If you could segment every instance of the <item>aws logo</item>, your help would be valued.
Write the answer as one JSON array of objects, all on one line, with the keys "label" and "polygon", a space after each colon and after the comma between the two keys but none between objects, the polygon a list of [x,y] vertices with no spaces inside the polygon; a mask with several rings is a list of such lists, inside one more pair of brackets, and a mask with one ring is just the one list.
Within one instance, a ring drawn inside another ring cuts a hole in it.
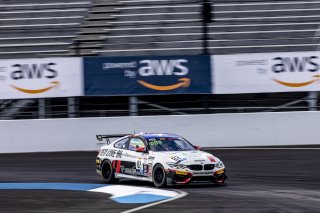
[{"label": "aws logo", "polygon": [[[58,76],[58,72],[55,69],[56,63],[43,63],[39,64],[15,64],[11,66],[15,70],[11,71],[11,76],[10,74],[11,79],[18,81],[18,80],[35,79],[52,79],[56,78]],[[46,92],[60,85],[60,81],[55,81],[53,80],[53,81],[49,83],[49,85],[43,88],[33,89],[31,89],[19,87],[15,85],[11,85],[11,87],[18,91],[25,93],[32,94],[37,94],[41,93]]]},{"label": "aws logo", "polygon": [[[309,57],[277,57],[272,60],[276,61],[276,62],[272,67],[272,71],[277,74],[280,73],[303,73],[308,72],[313,73],[319,71],[320,65],[319,67],[319,62],[317,62],[318,57],[316,56],[311,56]],[[316,74],[317,75],[310,75],[310,80],[299,82],[291,82],[280,80],[276,78],[271,78],[273,81],[281,85],[288,87],[302,87],[310,85],[320,80],[320,75]]]},{"label": "aws logo", "polygon": [[158,85],[152,84],[143,80],[137,80],[137,82],[141,85],[145,87],[153,90],[164,91],[174,90],[180,88],[184,88],[189,87],[191,80],[192,79],[183,77],[189,73],[189,70],[187,66],[188,60],[184,59],[178,59],[174,60],[143,60],[139,61],[139,68],[138,73],[141,77],[154,76],[179,76],[182,78],[179,78],[175,84],[167,85]]}]

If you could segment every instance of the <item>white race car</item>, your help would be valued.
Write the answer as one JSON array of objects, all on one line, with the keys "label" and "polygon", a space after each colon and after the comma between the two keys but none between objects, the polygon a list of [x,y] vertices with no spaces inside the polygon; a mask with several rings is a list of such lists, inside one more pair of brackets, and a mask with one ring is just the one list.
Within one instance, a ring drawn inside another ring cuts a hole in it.
[{"label": "white race car", "polygon": [[[201,183],[212,183],[223,184],[227,177],[225,173],[225,166],[221,160],[209,153],[205,152],[199,150],[200,148],[191,144],[185,139],[180,136],[172,134],[139,133],[141,134],[123,135],[97,135],[97,139],[101,141],[106,138],[108,143],[102,146],[96,159],[96,170],[103,178],[104,182],[109,183],[113,183],[120,179],[125,178],[153,182],[156,187],[163,187],[167,185],[178,184]],[[115,137],[122,137],[111,143],[109,139]]]}]

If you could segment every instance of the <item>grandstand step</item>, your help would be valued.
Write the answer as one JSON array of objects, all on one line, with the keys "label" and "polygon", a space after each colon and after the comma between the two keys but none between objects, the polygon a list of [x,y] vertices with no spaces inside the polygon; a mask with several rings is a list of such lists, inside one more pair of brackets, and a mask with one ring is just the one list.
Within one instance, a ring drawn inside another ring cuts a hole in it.
[{"label": "grandstand step", "polygon": [[97,8],[99,9],[91,9],[90,12],[92,14],[103,14],[118,13],[119,11],[120,10],[105,9]]},{"label": "grandstand step", "polygon": [[108,23],[99,21],[98,23],[93,23],[89,22],[81,26],[81,28],[101,28],[110,27],[114,25]]},{"label": "grandstand step", "polygon": [[49,54],[53,54],[54,53],[58,55],[64,54],[65,53],[69,51],[66,49],[62,49],[56,50],[48,49],[46,50],[38,50],[18,51],[1,51],[0,49],[0,57],[3,58],[23,58],[30,57],[30,55],[37,56],[37,57],[41,55],[42,56]]},{"label": "grandstand step", "polygon": [[81,55],[84,56],[95,56],[98,54],[96,53],[91,50],[87,52],[81,52]]},{"label": "grandstand step", "polygon": [[4,45],[23,44],[28,44],[47,43],[70,43],[72,42],[72,38],[74,38],[74,36],[62,36],[58,37],[52,36],[43,36],[29,37],[25,36],[27,37],[18,37],[0,38],[0,46]]},{"label": "grandstand step", "polygon": [[56,1],[51,3],[46,1],[43,3],[35,3],[34,0],[33,1],[29,3],[25,2],[22,3],[21,1],[13,2],[14,1],[6,2],[4,3],[6,4],[0,3],[0,8],[4,10],[2,11],[19,10],[31,10],[50,9],[56,9],[75,8],[86,8],[90,7],[91,3],[90,1],[79,1],[71,3],[65,2],[66,1],[60,2],[56,2]]},{"label": "grandstand step", "polygon": [[104,7],[117,6],[121,6],[122,4],[123,3],[113,2],[108,2],[110,3],[102,2],[97,2],[99,3],[94,3],[93,6],[96,7]]},{"label": "grandstand step", "polygon": [[43,17],[29,18],[10,18],[8,19],[4,18],[0,18],[1,28],[4,28],[1,26],[14,26],[29,25],[27,26],[34,25],[43,25],[41,26],[47,25],[51,26],[60,25],[62,26],[67,24],[72,25],[79,23],[79,24],[83,22],[84,17],[82,16],[65,16],[53,17],[41,16]]},{"label": "grandstand step", "polygon": [[76,34],[81,35],[94,35],[92,34],[100,35],[104,35],[108,34],[107,32],[102,30],[97,30],[93,29],[91,30],[87,30],[81,31]]},{"label": "grandstand step", "polygon": [[0,47],[0,52],[29,52],[40,51],[44,51],[48,52],[56,50],[62,50],[67,49],[70,44],[66,44],[62,45],[62,44],[60,45],[50,45],[32,46],[22,46],[22,44],[19,48],[15,47]]},{"label": "grandstand step", "polygon": [[45,24],[21,24],[21,23],[17,25],[4,25],[6,24],[0,25],[0,34],[4,33],[9,31],[14,33],[15,32],[37,31],[39,30],[48,31],[46,32],[57,30],[62,30],[66,29],[70,30],[74,30],[80,27],[80,23],[65,23]]},{"label": "grandstand step", "polygon": [[92,51],[96,51],[96,49],[82,49],[78,51],[74,50],[76,49],[72,49],[70,50],[65,51],[67,52],[59,53],[44,53],[40,55],[43,57],[67,57],[84,56],[93,56],[98,54]]},{"label": "grandstand step", "polygon": [[102,20],[108,21],[113,20],[116,18],[112,17],[101,16],[93,17],[92,16],[84,19],[87,21],[104,21]]},{"label": "grandstand step", "polygon": [[[97,54],[105,56],[123,56],[142,55],[146,55],[150,56],[153,55],[157,56],[166,55],[179,55],[183,54],[188,55],[196,55],[203,54],[203,50],[201,49],[182,49],[184,50],[178,49],[160,49],[162,50],[156,49],[148,49],[128,50],[119,50],[115,49],[117,50],[107,50],[109,51],[104,50],[100,51],[100,50],[95,51]],[[214,52],[210,52],[211,54]]]},{"label": "grandstand step", "polygon": [[69,54],[73,55],[74,56],[93,56],[98,54],[94,51],[97,51],[97,48],[90,48],[92,49],[86,48],[88,49],[82,49],[78,50],[74,49],[71,49]]},{"label": "grandstand step", "polygon": [[87,12],[87,9],[81,9],[83,8],[77,9],[72,9],[60,9],[40,10],[26,10],[20,11],[22,10],[8,11],[0,11],[0,15],[1,19],[10,19],[21,18],[32,19],[44,17],[59,17],[78,16],[83,16],[83,14]]},{"label": "grandstand step", "polygon": [[78,37],[74,39],[74,41],[79,42],[85,42],[83,43],[88,42],[100,42],[105,40],[105,37],[100,37],[84,36],[80,36],[82,37]]},{"label": "grandstand step", "polygon": [[88,49],[93,49],[98,50],[96,49],[101,49],[101,45],[97,44],[92,45],[88,44],[85,44],[81,45],[78,47],[74,45],[72,45],[68,48],[71,49],[81,49],[79,50]]},{"label": "grandstand step", "polygon": [[74,44],[69,46],[69,48],[73,49],[78,48],[87,48],[85,49],[92,48],[101,48],[102,46],[99,42],[95,41],[96,42],[79,42],[76,44],[75,42]]},{"label": "grandstand step", "polygon": [[82,31],[84,32],[79,32],[76,34],[81,35],[104,35],[107,33],[100,31]]},{"label": "grandstand step", "polygon": [[65,52],[61,53],[56,53],[52,52],[54,53],[48,53],[50,52],[41,54],[39,54],[43,57],[65,57],[76,56],[76,53],[69,52],[67,49]]}]

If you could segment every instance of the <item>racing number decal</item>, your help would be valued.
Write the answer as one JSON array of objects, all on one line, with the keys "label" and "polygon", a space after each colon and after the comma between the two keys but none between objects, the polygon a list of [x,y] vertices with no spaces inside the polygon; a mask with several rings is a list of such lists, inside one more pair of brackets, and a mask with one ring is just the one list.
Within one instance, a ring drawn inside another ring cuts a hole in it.
[{"label": "racing number decal", "polygon": [[136,162],[136,168],[137,172],[139,172],[143,173],[143,168],[142,164],[143,166],[142,158],[138,158]]},{"label": "racing number decal", "polygon": [[180,161],[182,159],[180,157],[176,156],[170,156],[171,159],[175,161]]}]

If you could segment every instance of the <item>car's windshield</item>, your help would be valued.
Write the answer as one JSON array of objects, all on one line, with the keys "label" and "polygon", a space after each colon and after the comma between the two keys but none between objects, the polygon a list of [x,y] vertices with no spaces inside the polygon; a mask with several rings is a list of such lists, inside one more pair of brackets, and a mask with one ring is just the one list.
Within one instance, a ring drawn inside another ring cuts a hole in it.
[{"label": "car's windshield", "polygon": [[189,143],[182,138],[176,138],[160,137],[157,137],[153,138],[149,138],[147,139],[149,146],[152,151],[188,151],[195,150],[195,148]]}]

